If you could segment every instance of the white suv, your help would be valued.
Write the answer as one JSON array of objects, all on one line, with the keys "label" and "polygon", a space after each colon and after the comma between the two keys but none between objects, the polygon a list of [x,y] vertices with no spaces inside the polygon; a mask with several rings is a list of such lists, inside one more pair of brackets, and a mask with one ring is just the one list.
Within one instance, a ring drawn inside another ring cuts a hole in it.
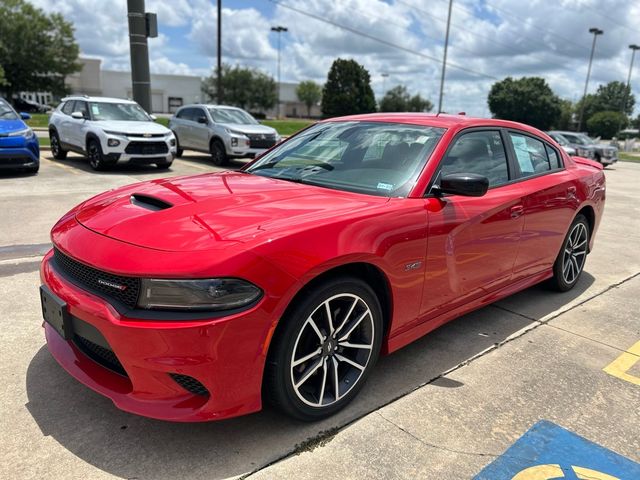
[{"label": "white suv", "polygon": [[64,99],[51,115],[49,122],[49,133],[52,153],[55,159],[65,159],[69,150],[87,156],[91,167],[96,170],[103,170],[118,163],[155,164],[162,170],[170,167],[176,154],[176,138],[170,130],[154,121],[155,117],[148,115],[136,102],[121,99],[81,96],[71,96]]}]

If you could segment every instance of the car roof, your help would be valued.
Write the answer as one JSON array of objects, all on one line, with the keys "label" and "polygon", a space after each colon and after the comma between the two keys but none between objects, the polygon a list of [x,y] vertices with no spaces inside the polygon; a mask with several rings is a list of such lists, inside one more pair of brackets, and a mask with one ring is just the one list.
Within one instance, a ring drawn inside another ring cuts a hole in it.
[{"label": "car roof", "polygon": [[136,104],[136,102],[132,100],[128,99],[123,99],[108,97],[87,96],[83,95],[70,95],[62,99],[62,101],[76,100],[80,100],[96,102],[107,103],[117,103]]},{"label": "car roof", "polygon": [[492,119],[473,117],[462,114],[455,115],[442,113],[438,114],[424,113],[398,112],[400,113],[379,113],[355,115],[333,118],[322,121],[371,121],[395,123],[402,123],[435,127],[445,128],[449,129],[455,127],[458,129],[476,127],[517,128],[537,135],[544,134],[539,130],[528,125],[516,122],[498,119]]}]

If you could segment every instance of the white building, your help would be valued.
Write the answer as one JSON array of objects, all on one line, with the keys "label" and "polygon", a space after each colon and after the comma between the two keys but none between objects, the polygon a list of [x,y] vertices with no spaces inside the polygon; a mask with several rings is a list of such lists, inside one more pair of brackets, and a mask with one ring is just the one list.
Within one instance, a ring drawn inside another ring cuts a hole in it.
[{"label": "white building", "polygon": [[[82,71],[67,77],[66,83],[72,94],[81,94],[121,98],[133,98],[131,72],[124,71],[102,70],[100,59],[79,58],[82,65]],[[202,78],[197,76],[160,74],[151,74],[152,113],[174,113],[180,106],[192,103],[199,103],[203,100],[201,90]]]}]

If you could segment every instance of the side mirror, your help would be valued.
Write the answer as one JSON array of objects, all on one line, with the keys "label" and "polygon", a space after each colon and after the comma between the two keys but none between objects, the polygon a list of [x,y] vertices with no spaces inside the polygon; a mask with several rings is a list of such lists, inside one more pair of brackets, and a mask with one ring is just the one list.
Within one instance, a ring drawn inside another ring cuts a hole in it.
[{"label": "side mirror", "polygon": [[83,113],[79,111],[74,111],[76,112],[72,112],[71,117],[74,119],[84,119],[84,115]]},{"label": "side mirror", "polygon": [[480,197],[486,194],[489,186],[489,181],[487,177],[478,174],[470,173],[454,173],[441,176],[439,184],[432,186],[432,192],[439,194],[452,194],[465,196]]},{"label": "side mirror", "polygon": [[157,116],[156,116],[152,114],[150,116],[151,120],[155,121],[157,120]]},{"label": "side mirror", "polygon": [[20,114],[19,114],[22,120],[30,120],[32,118],[30,114],[24,112],[20,112]]},{"label": "side mirror", "polygon": [[200,124],[208,124],[208,121],[206,117],[202,116],[197,119],[197,122]]}]

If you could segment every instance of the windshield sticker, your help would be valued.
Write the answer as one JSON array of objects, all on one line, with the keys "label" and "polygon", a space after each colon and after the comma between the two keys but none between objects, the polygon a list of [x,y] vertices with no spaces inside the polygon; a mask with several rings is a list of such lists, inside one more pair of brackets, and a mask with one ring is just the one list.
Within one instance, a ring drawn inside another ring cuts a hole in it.
[{"label": "windshield sticker", "polygon": [[100,115],[100,110],[98,105],[96,104],[92,104],[91,106],[92,114],[95,115]]},{"label": "windshield sticker", "polygon": [[382,190],[391,191],[393,188],[393,184],[383,183],[384,182],[379,182],[377,185],[377,189]]}]

